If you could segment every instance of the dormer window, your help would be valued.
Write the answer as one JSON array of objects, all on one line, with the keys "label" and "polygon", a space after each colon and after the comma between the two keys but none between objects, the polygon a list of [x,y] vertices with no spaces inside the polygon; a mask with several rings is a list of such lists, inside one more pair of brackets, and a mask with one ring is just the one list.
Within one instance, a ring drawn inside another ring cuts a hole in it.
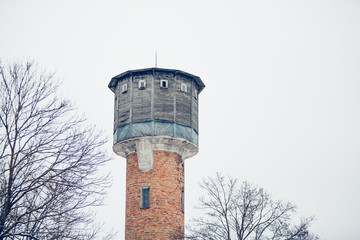
[{"label": "dormer window", "polygon": [[126,93],[128,89],[127,88],[127,83],[123,84],[122,83],[121,90],[122,94]]},{"label": "dormer window", "polygon": [[168,88],[168,80],[160,80],[160,87],[163,88]]},{"label": "dormer window", "polygon": [[138,87],[141,91],[142,90],[146,88],[146,80],[139,80]]},{"label": "dormer window", "polygon": [[187,85],[185,83],[181,83],[181,92],[183,92],[187,93]]}]

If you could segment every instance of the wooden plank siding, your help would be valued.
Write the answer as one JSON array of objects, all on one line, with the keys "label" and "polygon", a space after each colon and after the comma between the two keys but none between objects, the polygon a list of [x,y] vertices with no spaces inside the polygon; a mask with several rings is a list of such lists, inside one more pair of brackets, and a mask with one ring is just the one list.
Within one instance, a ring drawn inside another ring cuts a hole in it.
[{"label": "wooden plank siding", "polygon": [[[154,119],[156,120],[160,120],[172,122],[174,118],[174,102],[173,100],[174,98],[175,82],[173,74],[169,74],[167,73],[163,74],[155,73],[154,78],[154,110],[153,108],[154,114]],[[160,85],[161,80],[167,80],[168,82],[168,87],[163,89]]]},{"label": "wooden plank siding", "polygon": [[[185,75],[176,71],[157,71],[155,70],[143,72],[134,72],[124,76],[118,80],[115,88],[115,101],[114,130],[120,127],[133,122],[140,122],[156,120],[179,123],[193,128],[198,132],[198,98],[195,97],[197,90],[199,93],[199,87],[194,79],[190,76]],[[140,80],[146,80],[146,88],[141,90],[138,86]],[[160,85],[161,80],[168,80],[168,88],[162,88]],[[187,92],[181,92],[181,83],[187,84]],[[122,93],[121,86],[126,83],[128,89],[126,93]]]},{"label": "wooden plank siding", "polygon": [[[176,91],[176,122],[189,126],[192,126],[191,121],[191,112],[192,114],[191,105],[191,80],[183,76],[178,76],[177,78]],[[182,92],[181,89],[181,83],[185,83],[187,86],[187,92]]]},{"label": "wooden plank siding", "polygon": [[[148,74],[144,75],[145,74],[137,74],[133,76],[133,85],[132,110],[133,108],[132,117],[132,121],[135,122],[146,121],[151,120],[151,106],[152,84],[152,75]],[[146,88],[144,89],[139,89],[139,81],[141,80],[145,80],[146,82]]]},{"label": "wooden plank siding", "polygon": [[195,82],[192,82],[192,92],[191,90],[192,96],[192,126],[198,133],[198,104],[197,87]]},{"label": "wooden plank siding", "polygon": [[129,86],[129,84],[130,78],[125,78],[118,84],[116,89],[117,93],[117,114],[115,114],[117,118],[117,127],[118,127],[125,124],[130,123],[130,99],[129,88],[128,92],[124,93],[122,93],[121,88],[123,84],[128,84],[128,88]]}]

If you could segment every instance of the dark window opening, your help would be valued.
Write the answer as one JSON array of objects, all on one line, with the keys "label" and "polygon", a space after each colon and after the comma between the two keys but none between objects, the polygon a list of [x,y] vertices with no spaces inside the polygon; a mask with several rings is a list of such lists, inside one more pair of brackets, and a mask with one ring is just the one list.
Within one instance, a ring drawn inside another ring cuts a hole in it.
[{"label": "dark window opening", "polygon": [[146,209],[150,207],[150,187],[146,186],[141,188],[141,200],[140,205],[141,209]]},{"label": "dark window opening", "polygon": [[123,94],[127,92],[127,84],[126,83],[122,85],[122,92]]},{"label": "dark window opening", "polygon": [[181,87],[180,88],[181,92],[183,92],[187,93],[187,85],[185,83],[181,83]]},{"label": "dark window opening", "polygon": [[163,88],[168,88],[168,80],[161,80],[160,83],[160,87]]},{"label": "dark window opening", "polygon": [[185,201],[184,196],[184,189],[181,194],[181,209],[184,214],[184,199]]},{"label": "dark window opening", "polygon": [[140,80],[138,86],[139,89],[142,90],[146,88],[146,81],[144,80]]}]

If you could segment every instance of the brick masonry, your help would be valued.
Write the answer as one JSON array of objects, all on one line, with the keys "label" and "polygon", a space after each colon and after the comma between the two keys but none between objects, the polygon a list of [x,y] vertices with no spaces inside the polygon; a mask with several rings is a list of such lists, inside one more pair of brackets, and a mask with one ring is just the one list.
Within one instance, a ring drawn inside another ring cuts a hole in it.
[{"label": "brick masonry", "polygon": [[[153,151],[153,168],[150,172],[144,173],[139,170],[136,153],[130,154],[127,158],[126,191],[126,213],[125,236],[125,240],[143,240],[148,239],[155,240],[162,240],[177,239],[184,232],[184,214],[182,210],[182,193],[184,190],[184,169],[180,155],[176,153],[163,151]],[[147,209],[140,209],[140,203],[141,187],[150,186],[150,207]]]}]

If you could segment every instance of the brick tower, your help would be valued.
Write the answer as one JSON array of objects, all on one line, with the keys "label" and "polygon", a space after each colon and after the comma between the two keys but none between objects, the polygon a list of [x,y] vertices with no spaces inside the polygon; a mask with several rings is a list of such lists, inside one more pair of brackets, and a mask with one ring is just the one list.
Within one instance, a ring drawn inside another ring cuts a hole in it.
[{"label": "brick tower", "polygon": [[109,87],[115,94],[114,125],[114,142],[113,149],[115,153],[127,159],[126,188],[126,211],[125,240],[131,240],[165,240],[181,238],[184,230],[184,164],[183,160],[193,156],[198,153],[198,95],[205,86],[199,77],[178,70],[154,68],[127,71],[114,77],[110,80]]}]

